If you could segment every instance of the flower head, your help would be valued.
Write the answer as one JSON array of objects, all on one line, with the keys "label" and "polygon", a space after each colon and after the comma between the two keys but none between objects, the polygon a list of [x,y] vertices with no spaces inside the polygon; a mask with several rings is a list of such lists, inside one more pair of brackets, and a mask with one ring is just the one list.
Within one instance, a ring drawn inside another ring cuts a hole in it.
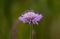
[{"label": "flower head", "polygon": [[19,20],[23,22],[24,23],[28,23],[29,24],[33,23],[34,24],[38,24],[38,23],[42,18],[43,17],[42,14],[36,14],[36,13],[32,11],[29,11],[24,14],[21,14],[23,15],[19,17]]}]

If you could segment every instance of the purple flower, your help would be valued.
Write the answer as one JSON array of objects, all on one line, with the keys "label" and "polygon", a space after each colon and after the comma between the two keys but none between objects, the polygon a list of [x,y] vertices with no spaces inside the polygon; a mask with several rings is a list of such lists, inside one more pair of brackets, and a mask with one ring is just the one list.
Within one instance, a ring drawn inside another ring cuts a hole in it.
[{"label": "purple flower", "polygon": [[32,23],[33,24],[38,24],[38,23],[42,18],[43,17],[42,14],[36,14],[36,13],[32,11],[28,11],[30,12],[26,12],[25,14],[21,14],[23,15],[19,17],[19,21],[23,21],[21,22],[30,24]]}]

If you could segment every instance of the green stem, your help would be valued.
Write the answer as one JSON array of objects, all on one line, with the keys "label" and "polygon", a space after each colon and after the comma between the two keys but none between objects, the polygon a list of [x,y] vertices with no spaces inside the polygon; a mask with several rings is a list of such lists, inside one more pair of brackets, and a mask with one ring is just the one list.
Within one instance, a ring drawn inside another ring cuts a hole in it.
[{"label": "green stem", "polygon": [[30,39],[32,39],[32,31],[33,27],[31,23],[30,25]]}]

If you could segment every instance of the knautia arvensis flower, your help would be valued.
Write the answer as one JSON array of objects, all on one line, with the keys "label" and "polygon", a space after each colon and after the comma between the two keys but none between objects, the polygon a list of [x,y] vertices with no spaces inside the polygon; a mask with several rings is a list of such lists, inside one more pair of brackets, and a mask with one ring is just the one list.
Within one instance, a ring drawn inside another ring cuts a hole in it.
[{"label": "knautia arvensis flower", "polygon": [[42,14],[35,13],[34,11],[30,11],[26,12],[19,17],[19,21],[22,21],[23,23],[34,24],[38,24],[38,23],[42,18],[43,17]]}]

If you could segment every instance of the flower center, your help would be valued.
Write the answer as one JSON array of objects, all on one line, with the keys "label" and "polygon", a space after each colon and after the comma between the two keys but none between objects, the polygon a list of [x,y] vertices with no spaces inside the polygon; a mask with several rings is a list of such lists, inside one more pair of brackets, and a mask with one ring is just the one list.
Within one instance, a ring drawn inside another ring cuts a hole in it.
[{"label": "flower center", "polygon": [[31,21],[35,19],[35,17],[31,17],[29,18],[24,18],[27,19],[29,21]]}]

